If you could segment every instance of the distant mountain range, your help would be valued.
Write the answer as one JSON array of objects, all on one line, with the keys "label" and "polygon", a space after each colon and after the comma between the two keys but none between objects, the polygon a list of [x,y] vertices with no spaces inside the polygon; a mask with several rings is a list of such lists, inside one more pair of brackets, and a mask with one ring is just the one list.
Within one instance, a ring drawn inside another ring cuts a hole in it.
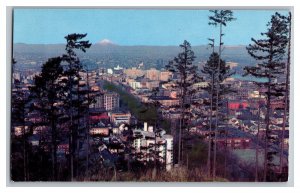
[{"label": "distant mountain range", "polygon": [[[100,41],[100,43],[92,45],[85,54],[79,53],[82,60],[90,64],[106,67],[111,67],[119,65],[125,67],[131,67],[143,62],[146,68],[154,67],[158,68],[162,68],[182,50],[177,46],[122,46],[116,45],[108,41]],[[64,44],[30,44],[17,43],[13,46],[15,59],[21,63],[24,58],[27,59],[37,60],[37,65],[41,65],[47,58],[61,55],[65,52],[64,48]],[[240,70],[243,66],[256,63],[248,54],[244,45],[240,45],[238,46],[225,46],[222,57],[225,61],[238,63],[236,70]],[[195,63],[204,63],[208,58],[212,50],[207,46],[192,46],[192,49],[195,53],[196,58]]]}]

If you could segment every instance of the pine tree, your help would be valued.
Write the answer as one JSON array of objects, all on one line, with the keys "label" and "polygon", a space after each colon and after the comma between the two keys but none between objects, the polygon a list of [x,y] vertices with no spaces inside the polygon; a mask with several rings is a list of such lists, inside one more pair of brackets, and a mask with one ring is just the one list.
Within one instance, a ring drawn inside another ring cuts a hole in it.
[{"label": "pine tree", "polygon": [[288,37],[287,54],[287,60],[285,73],[286,77],[285,76],[284,95],[284,111],[282,129],[280,143],[281,147],[280,145],[281,152],[280,150],[280,180],[286,180],[288,179],[284,179],[283,162],[284,158],[284,150],[285,128],[287,124],[288,115],[289,109],[289,89],[290,65],[290,60],[291,40],[291,26],[292,16],[290,11],[289,14],[287,17],[283,16],[281,18],[286,21],[288,28],[287,39]]},{"label": "pine tree", "polygon": [[264,169],[263,181],[271,180],[272,171],[270,170],[273,165],[273,156],[277,153],[272,148],[274,140],[271,135],[272,131],[270,129],[271,105],[271,100],[275,97],[282,95],[281,91],[278,90],[278,85],[274,79],[278,78],[281,74],[282,76],[285,65],[283,60],[285,56],[286,51],[287,37],[287,25],[285,21],[281,17],[280,13],[275,13],[272,17],[270,22],[266,25],[268,26],[267,32],[260,34],[265,38],[258,40],[252,38],[253,43],[246,47],[248,52],[258,62],[256,66],[249,66],[245,67],[245,75],[251,75],[258,78],[265,78],[268,80],[261,85],[268,90],[264,94],[267,100],[266,108],[267,110],[265,118],[266,128],[265,138]]},{"label": "pine tree", "polygon": [[178,142],[178,164],[181,164],[182,152],[182,132],[188,128],[187,120],[191,117],[190,111],[191,107],[191,98],[195,93],[196,91],[193,86],[195,83],[199,82],[200,78],[197,73],[197,67],[193,63],[195,58],[194,53],[191,48],[191,46],[189,42],[185,40],[180,46],[182,52],[176,57],[171,61],[169,63],[165,68],[174,74],[177,79],[172,81],[174,84],[174,88],[179,91],[179,106],[178,106],[180,113],[179,125]]},{"label": "pine tree", "polygon": [[[211,91],[210,98],[210,107],[209,124],[209,128],[208,143],[208,147],[207,164],[207,174],[209,179],[211,176],[211,158],[212,140],[211,142],[212,135],[211,137],[212,131],[212,127],[213,109],[213,97],[214,89],[215,81],[214,83],[215,77],[215,73],[212,73],[212,78],[210,80],[210,93]],[[210,41],[209,45],[212,49],[212,53],[214,53],[215,47],[215,40],[213,39],[207,39]],[[202,73],[204,73],[203,70]]]},{"label": "pine tree", "polygon": [[[28,138],[31,134],[26,120],[29,109],[28,104],[28,97],[29,93],[21,88],[24,86],[20,80],[13,78],[12,83],[12,93],[11,105],[12,103],[11,112],[11,141],[12,139],[11,146],[11,167],[13,168],[18,167],[19,163],[17,158],[15,157],[21,150],[22,158],[22,172],[22,176],[24,181],[28,181],[29,176],[28,157]],[[15,130],[16,126],[21,128],[21,132],[20,136],[14,135]],[[15,74],[15,66],[17,62],[13,58],[12,65],[12,70]],[[12,172],[12,180],[18,180],[18,176]],[[20,148],[19,146],[20,142],[22,144]]]},{"label": "pine tree", "polygon": [[92,104],[94,100],[92,96],[91,95],[91,91],[89,81],[90,81],[89,76],[89,71],[90,70],[86,69],[86,89],[87,101],[86,105],[88,105],[84,109],[86,112],[86,130],[85,134],[86,136],[86,143],[87,147],[86,152],[86,175],[90,174],[89,173],[89,163],[90,157],[89,159],[90,153],[90,132],[89,134],[90,128],[90,113],[89,108],[91,103]]},{"label": "pine tree", "polygon": [[[208,176],[210,176],[211,172],[211,152],[210,154],[211,148],[211,134],[216,135],[217,129],[213,133],[212,128],[216,126],[213,123],[213,111],[216,111],[217,107],[217,92],[216,94],[217,82],[221,83],[220,84],[219,86],[218,105],[220,109],[224,105],[222,101],[222,100],[226,94],[228,94],[233,91],[230,86],[231,85],[222,84],[225,80],[234,74],[235,72],[231,71],[230,66],[226,65],[226,61],[220,60],[220,64],[219,79],[217,78],[218,68],[219,55],[217,53],[213,52],[210,56],[208,60],[203,67],[204,68],[200,71],[204,74],[205,79],[208,81],[207,87],[202,88],[206,91],[207,91],[210,96],[210,113],[209,134],[209,138],[208,159],[207,163],[208,171]],[[216,141],[214,141],[214,148],[216,145]]]},{"label": "pine tree", "polygon": [[[78,144],[80,139],[83,143],[87,144],[86,145],[86,149],[84,149],[84,150],[86,154],[86,161],[85,165],[86,175],[88,175],[89,171],[89,167],[90,141],[90,113],[89,108],[91,104],[95,102],[95,99],[96,93],[91,90],[90,83],[90,75],[91,73],[87,67],[85,66],[83,70],[79,71],[81,72],[80,78],[81,82],[78,86],[77,101],[78,118],[80,122],[79,127],[78,133],[79,135],[78,142],[76,143]],[[77,155],[78,157],[80,147],[77,145],[77,151]],[[80,164],[81,163],[77,162],[78,167],[77,171],[79,168]]]},{"label": "pine tree", "polygon": [[[79,152],[77,151],[78,145],[78,135],[80,124],[80,118],[85,115],[80,115],[80,107],[83,103],[83,100],[80,94],[80,88],[79,83],[81,79],[79,73],[83,68],[79,58],[76,52],[78,50],[86,53],[86,49],[90,48],[91,44],[87,41],[82,40],[88,34],[79,34],[73,33],[75,34],[70,34],[65,37],[67,43],[65,49],[67,53],[62,56],[63,60],[67,63],[67,69],[65,70],[65,74],[68,78],[67,82],[68,92],[68,97],[65,103],[67,110],[68,108],[69,123],[70,127],[69,128],[70,132],[69,133],[69,141],[70,163],[70,177],[73,182],[75,177],[74,172],[74,166],[75,154]],[[78,171],[78,168],[75,169]]]},{"label": "pine tree", "polygon": [[39,126],[45,126],[49,128],[49,136],[48,136],[51,140],[51,144],[49,144],[51,151],[52,159],[52,180],[57,181],[57,149],[59,141],[60,136],[59,125],[59,120],[62,115],[62,99],[64,95],[65,89],[61,83],[60,79],[63,75],[63,68],[61,64],[63,58],[59,57],[54,58],[50,58],[47,62],[43,64],[41,73],[35,76],[34,81],[34,86],[30,88],[31,93],[30,97],[34,105],[33,109],[41,115],[43,121],[37,124]]},{"label": "pine tree", "polygon": [[[222,54],[222,45],[223,47],[222,37],[224,36],[223,31],[223,27],[227,26],[227,23],[232,21],[236,19],[233,16],[233,12],[230,10],[210,10],[211,13],[213,13],[213,15],[208,17],[210,21],[209,24],[210,25],[218,26],[219,28],[219,56],[217,72],[216,76],[219,77],[220,71],[221,60]],[[215,179],[216,175],[216,159],[217,147],[215,144],[214,148],[213,165],[213,179]],[[219,92],[220,82],[216,82],[216,104],[219,104]],[[218,129],[218,114],[219,112],[218,105],[216,105],[215,126],[216,129]],[[214,140],[215,141],[217,141],[217,134],[215,131]]]}]

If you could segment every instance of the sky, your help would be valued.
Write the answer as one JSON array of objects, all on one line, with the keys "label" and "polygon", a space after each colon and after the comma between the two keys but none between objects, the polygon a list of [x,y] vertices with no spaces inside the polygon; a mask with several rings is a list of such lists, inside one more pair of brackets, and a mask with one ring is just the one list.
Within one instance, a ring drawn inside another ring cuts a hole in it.
[{"label": "sky", "polygon": [[[74,33],[88,33],[86,39],[94,44],[106,39],[118,45],[154,45],[161,46],[182,44],[183,40],[187,40],[193,45],[206,45],[208,42],[208,38],[218,38],[218,28],[208,25],[208,18],[211,13],[207,10],[153,10],[107,9],[24,9],[16,8],[14,11],[13,38],[15,43],[42,44],[51,44],[66,43],[64,38],[67,34]],[[260,33],[267,30],[266,24],[277,10],[233,10],[236,20],[229,23],[224,29],[224,43],[227,45],[247,45],[251,42],[251,38],[261,38]],[[280,13],[287,14],[283,9]]]}]

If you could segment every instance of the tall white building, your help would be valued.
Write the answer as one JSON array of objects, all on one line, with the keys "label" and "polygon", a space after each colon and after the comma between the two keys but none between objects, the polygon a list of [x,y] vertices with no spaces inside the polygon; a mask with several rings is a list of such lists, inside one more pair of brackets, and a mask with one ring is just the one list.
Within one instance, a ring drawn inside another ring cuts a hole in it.
[{"label": "tall white building", "polygon": [[171,135],[163,135],[162,137],[165,141],[166,143],[164,153],[165,151],[166,169],[167,171],[171,170],[171,169],[173,165],[173,136]]},{"label": "tall white building", "polygon": [[[151,153],[152,152],[158,152],[159,156],[158,160],[163,164],[165,165],[167,171],[171,170],[173,165],[173,137],[174,136],[165,134],[165,131],[160,132],[155,134],[153,130],[153,126],[148,126],[147,123],[144,123],[144,128],[139,130],[139,129],[133,130],[133,134],[135,138],[133,143],[133,147],[134,147],[136,152],[138,153],[142,153],[143,157],[138,159],[141,161],[154,161],[155,159]],[[156,142],[156,147],[155,145]]]}]

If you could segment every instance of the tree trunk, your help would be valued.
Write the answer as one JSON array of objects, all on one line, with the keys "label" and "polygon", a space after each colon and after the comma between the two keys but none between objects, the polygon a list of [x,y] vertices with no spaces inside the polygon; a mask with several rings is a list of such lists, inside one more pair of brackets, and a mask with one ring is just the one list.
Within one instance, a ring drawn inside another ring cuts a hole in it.
[{"label": "tree trunk", "polygon": [[[26,133],[25,116],[25,104],[24,106],[22,105],[23,106],[22,111],[22,124],[23,130],[22,128],[23,136],[23,169],[24,181],[27,181],[28,179],[28,175],[27,158],[27,149],[26,145],[27,141]],[[23,100],[24,102],[24,97]]]},{"label": "tree trunk", "polygon": [[23,127],[23,169],[24,181],[25,181],[29,180],[27,178],[27,161],[26,156],[27,158],[26,153],[26,136],[25,138],[26,133],[25,128],[25,124]]},{"label": "tree trunk", "polygon": [[[265,141],[265,145],[264,160],[264,176],[263,178],[265,183],[267,181],[268,167],[268,143],[269,133],[270,115],[270,111],[271,93],[271,76],[269,71],[268,73],[268,83],[267,100],[267,110],[265,119],[266,121]],[[273,60],[271,55],[269,61],[269,65],[271,64]],[[270,49],[272,54],[273,49],[272,45],[271,45]]]},{"label": "tree trunk", "polygon": [[216,98],[216,116],[215,114],[216,119],[215,123],[214,142],[214,149],[213,172],[213,180],[215,180],[216,176],[216,165],[217,147],[217,140],[218,124],[218,120],[219,102],[219,88],[220,84],[219,80],[220,72],[221,54],[222,50],[221,51],[222,45],[222,23],[220,23],[219,41],[219,58],[218,62],[217,79]]},{"label": "tree trunk", "polygon": [[210,108],[210,121],[209,132],[208,149],[207,166],[208,178],[212,177],[211,176],[211,141],[212,125],[212,119],[213,103],[213,96],[214,88],[213,90],[214,86],[214,75],[212,75],[211,91]]},{"label": "tree trunk", "polygon": [[288,55],[286,67],[286,73],[285,92],[285,100],[284,104],[285,104],[284,108],[284,112],[282,130],[281,135],[280,160],[280,175],[281,173],[280,182],[282,179],[283,172],[284,148],[284,141],[285,129],[287,120],[287,116],[289,103],[288,97],[289,99],[289,84],[290,66],[290,56],[291,38],[291,13],[289,13],[289,19],[288,17],[289,23],[289,29],[288,48]]},{"label": "tree trunk", "polygon": [[[183,118],[183,103],[184,101],[183,96],[182,96],[181,97],[181,101],[180,108],[181,112],[180,117],[179,127],[178,142],[178,165],[182,164],[181,163],[181,152],[182,148],[181,150],[182,146],[182,126],[183,122],[182,124]],[[181,88],[181,95],[184,95],[183,94],[183,88]]]},{"label": "tree trunk", "polygon": [[258,112],[258,123],[257,134],[256,139],[257,137],[256,150],[256,157],[255,172],[255,182],[258,182],[258,164],[259,148],[259,143],[260,139],[259,139],[260,123],[260,113],[261,107],[260,109],[260,105],[259,103]]},{"label": "tree trunk", "polygon": [[88,99],[87,116],[87,127],[86,131],[87,143],[86,161],[86,175],[89,175],[89,148],[90,150],[89,138],[90,122],[89,112],[90,96],[89,98],[90,94],[89,96],[90,91],[89,82],[89,75],[87,70],[87,87],[88,93],[87,95]]},{"label": "tree trunk", "polygon": [[[54,120],[51,121],[52,133],[52,169],[53,175],[52,173],[52,178],[55,182],[57,179],[57,153],[56,136],[56,128]],[[52,118],[53,120],[53,115]]]},{"label": "tree trunk", "polygon": [[[268,139],[269,133],[268,135],[269,129],[269,124],[270,108],[270,94],[267,98],[267,111],[265,121],[266,119],[266,123],[265,140],[265,146],[264,150],[265,148],[264,155],[264,181],[265,183],[267,179],[268,167]],[[268,90],[270,90],[269,88]]]},{"label": "tree trunk", "polygon": [[[72,83],[71,78],[73,78],[69,75],[68,79],[69,83],[69,87],[70,97],[69,95],[70,101],[69,113],[70,115],[70,125],[69,142],[69,146],[70,164],[70,177],[71,181],[74,181],[74,141],[73,137],[74,133],[73,120],[73,104],[72,87]],[[72,62],[70,62],[70,69],[72,69]],[[69,58],[71,58],[71,55],[69,55]]]}]

